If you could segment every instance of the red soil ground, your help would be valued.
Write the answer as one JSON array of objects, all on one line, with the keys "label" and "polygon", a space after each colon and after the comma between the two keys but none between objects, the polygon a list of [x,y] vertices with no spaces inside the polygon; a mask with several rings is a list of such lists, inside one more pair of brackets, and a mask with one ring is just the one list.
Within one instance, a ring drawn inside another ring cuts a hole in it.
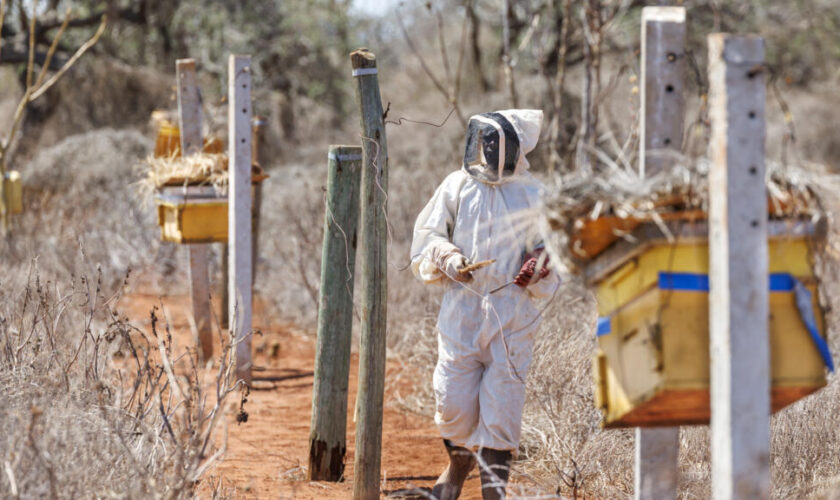
[{"label": "red soil ground", "polygon": [[[236,498],[290,498],[301,499],[350,498],[352,494],[353,462],[355,429],[352,414],[356,391],[358,357],[354,354],[351,363],[345,480],[338,483],[308,481],[306,471],[308,459],[313,369],[315,355],[313,337],[287,324],[278,323],[258,307],[254,321],[255,328],[263,333],[254,338],[255,383],[244,409],[250,414],[247,423],[238,424],[233,410],[228,417],[228,447],[224,458],[205,475],[206,479],[221,479],[224,489],[232,492]],[[419,416],[402,411],[394,403],[394,387],[386,389],[383,431],[382,470],[382,495],[414,487],[430,487],[447,462],[443,445],[431,418]],[[136,293],[122,298],[121,309],[137,324],[149,328],[149,312],[153,306],[163,304],[163,309],[173,331],[173,354],[181,353],[192,342],[188,320],[189,300],[184,296],[160,297],[155,294]],[[465,486],[464,499],[480,499],[480,486],[477,473],[473,473]],[[403,369],[398,362],[390,359],[387,370],[392,377]],[[210,488],[206,482],[198,487],[200,496],[207,496]],[[399,387],[404,394],[411,387]],[[230,401],[238,405],[238,396]]]}]

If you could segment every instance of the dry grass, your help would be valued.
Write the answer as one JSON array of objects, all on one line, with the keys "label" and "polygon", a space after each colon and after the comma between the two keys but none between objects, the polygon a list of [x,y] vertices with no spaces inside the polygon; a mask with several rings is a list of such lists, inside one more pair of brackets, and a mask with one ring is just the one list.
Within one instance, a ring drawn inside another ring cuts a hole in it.
[{"label": "dry grass", "polygon": [[227,396],[235,390],[233,373],[234,361],[229,340],[221,358],[214,391],[206,391],[207,383],[199,374],[195,352],[171,358],[169,324],[160,324],[153,310],[151,336],[134,326],[114,308],[123,287],[127,285],[128,276],[116,292],[103,288],[103,278],[99,272],[51,282],[42,277],[37,264],[33,264],[22,286],[4,280],[0,294],[0,392],[5,403],[0,410],[0,422],[5,430],[0,441],[0,455],[4,473],[0,475],[0,489],[18,498],[140,497],[191,498],[196,482],[223,452],[224,444],[217,442],[216,426],[224,417]]},{"label": "dry grass", "polygon": [[[176,498],[192,497],[196,481],[216,459],[223,444],[222,435],[214,431],[222,419],[231,386],[232,351],[226,349],[214,377],[199,377],[193,353],[172,358],[168,323],[153,317],[151,332],[140,330],[119,313],[116,304],[122,293],[133,285],[128,279],[132,269],[163,277],[173,269],[173,249],[160,245],[152,216],[132,194],[132,166],[149,152],[150,142],[137,132],[104,130],[70,138],[40,153],[22,169],[26,178],[26,212],[14,221],[12,237],[0,241],[0,251],[4,256],[4,271],[0,279],[0,394],[6,403],[0,410],[0,421],[5,431],[0,441],[0,491],[22,498],[145,497]],[[224,493],[220,483],[209,491]],[[217,381],[210,391],[207,383]]]},{"label": "dry grass", "polygon": [[174,183],[183,183],[197,181],[211,186],[220,194],[225,194],[228,183],[228,159],[226,154],[204,153],[198,153],[187,156],[163,157],[148,156],[139,167],[139,171],[143,174],[142,180],[137,183],[138,189],[142,197],[150,197],[152,193],[164,186]]}]

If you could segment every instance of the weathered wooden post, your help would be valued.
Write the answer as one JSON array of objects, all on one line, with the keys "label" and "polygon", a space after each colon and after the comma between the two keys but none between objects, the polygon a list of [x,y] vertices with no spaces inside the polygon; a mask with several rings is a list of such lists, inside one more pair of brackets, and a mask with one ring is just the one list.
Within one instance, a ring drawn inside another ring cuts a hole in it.
[{"label": "weathered wooden post", "polygon": [[[680,153],[684,120],[685,40],[685,9],[681,7],[645,7],[642,12],[641,47],[641,98],[640,175],[653,174],[668,168],[674,161],[673,153]],[[679,427],[661,428],[637,428],[635,446],[635,484],[634,495],[637,500],[676,498],[678,481]]]},{"label": "weathered wooden post", "polygon": [[767,224],[767,202],[764,155],[765,121],[764,43],[762,38],[755,36],[740,36],[716,33],[708,36],[711,134],[710,155],[712,162],[709,175],[710,313],[712,497],[719,500],[738,498],[769,498],[770,385],[768,325],[769,315]]},{"label": "weathered wooden post", "polygon": [[[190,244],[188,248],[192,306],[195,331],[193,332],[201,360],[211,359],[213,354],[210,290],[209,281],[208,258],[209,244]],[[203,147],[202,126],[203,121],[201,98],[196,76],[195,61],[191,59],[181,59],[176,61],[178,107],[181,147],[182,156],[200,153]]]},{"label": "weathered wooden post", "polygon": [[251,384],[252,274],[252,201],[251,184],[252,180],[251,163],[251,56],[231,55],[229,59],[228,115],[229,165],[229,219],[228,242],[229,299],[228,306],[230,325],[236,340],[237,377],[243,379],[247,384]]},{"label": "weathered wooden post", "polygon": [[321,266],[321,277],[317,343],[311,424],[309,462],[309,480],[339,481],[343,478],[346,447],[346,425],[353,311],[354,272],[359,208],[359,193],[362,158],[362,148],[357,146],[330,146],[328,158],[328,181]]},{"label": "weathered wooden post", "polygon": [[375,55],[364,48],[350,54],[354,78],[357,82],[357,100],[361,114],[361,129],[363,153],[361,183],[361,234],[362,244],[361,277],[362,294],[361,303],[361,324],[358,391],[355,417],[357,426],[355,446],[354,499],[379,499],[379,491],[385,364],[387,300],[387,198],[388,162],[386,138]]}]

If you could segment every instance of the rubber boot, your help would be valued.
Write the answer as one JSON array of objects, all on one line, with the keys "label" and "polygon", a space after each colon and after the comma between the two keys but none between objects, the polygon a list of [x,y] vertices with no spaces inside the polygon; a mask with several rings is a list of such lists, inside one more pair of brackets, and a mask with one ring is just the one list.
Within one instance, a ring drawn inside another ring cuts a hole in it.
[{"label": "rubber boot", "polygon": [[476,466],[476,462],[473,452],[463,447],[455,446],[448,440],[444,440],[444,442],[450,462],[446,469],[441,475],[432,490],[432,497],[437,500],[454,500],[459,497],[464,483],[469,473]]},{"label": "rubber boot", "polygon": [[479,449],[480,461],[480,473],[482,489],[482,496],[483,500],[504,500],[507,486],[512,458],[512,452],[508,450],[498,450],[486,448]]}]

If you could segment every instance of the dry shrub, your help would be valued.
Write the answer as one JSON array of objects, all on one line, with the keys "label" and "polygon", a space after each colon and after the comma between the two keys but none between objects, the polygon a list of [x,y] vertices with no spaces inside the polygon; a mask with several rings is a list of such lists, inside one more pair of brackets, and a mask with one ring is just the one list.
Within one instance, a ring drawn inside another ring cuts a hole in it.
[{"label": "dry shrub", "polygon": [[136,193],[135,183],[139,181],[135,168],[152,150],[152,141],[138,132],[104,129],[69,137],[52,147],[41,150],[31,161],[20,169],[24,180],[24,213],[13,218],[12,238],[0,241],[0,251],[11,267],[28,265],[30,259],[37,257],[42,272],[49,275],[67,276],[76,272],[76,255],[81,247],[88,260],[101,266],[105,277],[121,276],[131,267],[135,272],[164,280],[164,285],[177,291],[177,285],[184,281],[171,279],[182,266],[177,261],[177,245],[160,243],[155,212]]},{"label": "dry shrub", "polygon": [[235,363],[229,341],[221,357],[213,391],[206,391],[207,383],[199,374],[194,351],[171,359],[169,325],[156,327],[157,319],[152,311],[152,337],[133,326],[114,307],[121,293],[105,289],[100,271],[54,281],[43,278],[37,264],[33,264],[21,285],[5,280],[0,287],[0,396],[6,402],[0,409],[0,423],[4,430],[0,445],[3,472],[0,476],[0,489],[18,498],[140,497],[191,498],[196,482],[224,450],[213,443],[218,436],[213,430],[223,417],[226,397],[235,389],[233,373]]},{"label": "dry shrub", "polygon": [[168,105],[175,97],[174,74],[164,74],[147,67],[136,67],[118,60],[100,56],[95,58],[84,58],[48,93],[44,95],[43,101],[37,103],[28,120],[25,137],[25,150],[36,152],[45,147],[50,147],[70,136],[103,128],[116,128],[133,127],[146,124],[152,111]]}]

